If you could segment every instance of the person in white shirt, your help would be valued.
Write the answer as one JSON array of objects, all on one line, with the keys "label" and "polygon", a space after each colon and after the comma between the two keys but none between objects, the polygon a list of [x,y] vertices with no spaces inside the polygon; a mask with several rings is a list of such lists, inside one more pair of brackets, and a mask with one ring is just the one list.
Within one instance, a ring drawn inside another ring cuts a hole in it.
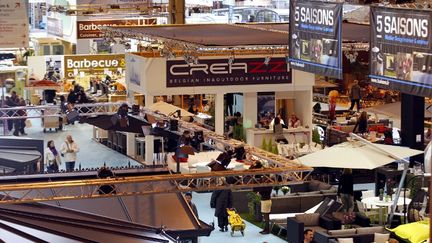
[{"label": "person in white shirt", "polygon": [[66,167],[66,171],[71,172],[69,171],[73,171],[75,167],[75,163],[77,158],[77,154],[79,150],[77,143],[73,140],[71,135],[67,135],[65,142],[62,145],[60,150],[65,161]]},{"label": "person in white shirt", "polygon": [[53,140],[51,140],[47,142],[47,148],[45,152],[45,164],[48,173],[58,172],[59,171],[59,167],[61,164],[61,160],[60,155],[56,148]]},{"label": "person in white shirt", "polygon": [[288,121],[288,128],[296,128],[300,126],[301,124],[301,122],[299,118],[294,114],[292,114]]}]

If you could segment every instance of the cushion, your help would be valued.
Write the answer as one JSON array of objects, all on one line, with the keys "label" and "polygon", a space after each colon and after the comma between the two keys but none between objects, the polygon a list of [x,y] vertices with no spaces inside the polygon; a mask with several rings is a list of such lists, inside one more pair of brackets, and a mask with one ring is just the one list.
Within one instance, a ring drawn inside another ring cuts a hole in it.
[{"label": "cushion", "polygon": [[309,214],[300,214],[295,216],[295,219],[298,221],[303,222],[305,227],[308,226],[318,226],[319,224],[319,219],[320,215],[317,213],[311,213]]},{"label": "cushion", "polygon": [[341,243],[354,243],[353,238],[338,238],[338,242]]},{"label": "cushion", "polygon": [[301,196],[305,196],[309,195],[320,194],[320,191],[312,191],[308,192],[299,192],[298,195]]},{"label": "cushion", "polygon": [[312,180],[308,183],[308,190],[311,191],[317,191],[321,190],[319,188],[319,184],[321,183],[320,181]]},{"label": "cushion", "polygon": [[344,229],[342,230],[330,230],[329,229],[328,234],[334,236],[339,236],[352,235],[356,234],[356,229]]},{"label": "cushion", "polygon": [[379,233],[374,233],[374,242],[377,243],[386,243],[389,239],[390,235],[389,233],[385,234]]},{"label": "cushion", "polygon": [[407,224],[401,225],[391,230],[393,232],[399,237],[403,239],[408,240],[411,242],[416,243],[422,242],[428,239],[429,237],[429,222],[430,221],[426,220],[425,221],[421,221]]},{"label": "cushion", "polygon": [[335,188],[331,188],[329,189],[321,190],[320,189],[321,193],[327,194],[331,193],[329,194],[333,193],[336,193],[337,191],[337,189]]},{"label": "cushion", "polygon": [[374,227],[365,227],[357,228],[357,234],[366,234],[383,233],[384,231],[384,227],[382,226],[376,226]]},{"label": "cushion", "polygon": [[322,182],[321,181],[318,185],[318,189],[321,190],[328,190],[332,189],[332,185]]}]

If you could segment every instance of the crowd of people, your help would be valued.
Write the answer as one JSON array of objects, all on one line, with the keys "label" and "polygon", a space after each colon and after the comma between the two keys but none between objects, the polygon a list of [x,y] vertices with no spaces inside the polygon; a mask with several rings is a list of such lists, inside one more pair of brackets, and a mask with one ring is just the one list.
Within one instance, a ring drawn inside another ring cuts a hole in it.
[{"label": "crowd of people", "polygon": [[[13,130],[13,135],[16,136],[23,135],[27,135],[25,131],[26,123],[26,111],[27,110],[24,109],[20,110],[16,111],[18,112],[13,111],[9,111],[7,115],[9,116],[13,116],[24,117],[22,118],[12,119],[8,119],[7,122],[7,128],[8,132]],[[10,96],[6,96],[3,105],[1,106],[5,108],[10,107],[15,107],[26,106],[26,101],[21,97],[19,97],[15,91],[12,91]]]},{"label": "crowd of people", "polygon": [[75,165],[77,158],[77,154],[79,151],[79,147],[77,143],[73,140],[72,135],[67,135],[65,140],[62,144],[59,150],[56,147],[53,140],[49,140],[47,143],[47,147],[45,151],[45,166],[46,170],[50,173],[59,172],[61,163],[62,165],[62,159],[65,163],[65,169],[68,173],[75,170]]}]

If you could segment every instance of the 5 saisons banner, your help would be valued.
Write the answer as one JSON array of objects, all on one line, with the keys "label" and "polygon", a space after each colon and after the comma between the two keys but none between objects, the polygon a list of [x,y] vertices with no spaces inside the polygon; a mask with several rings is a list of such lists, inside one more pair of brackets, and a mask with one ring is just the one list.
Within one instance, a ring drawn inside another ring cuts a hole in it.
[{"label": "5 saisons banner", "polygon": [[431,23],[432,11],[428,10],[371,7],[371,29],[370,52],[370,77],[373,84],[381,88],[398,90],[404,93],[428,97],[432,97],[432,46]]},{"label": "5 saisons banner", "polygon": [[290,23],[289,28],[290,32],[289,36],[290,48],[289,53],[291,68],[326,76],[342,79],[342,61],[341,54],[342,42],[341,38],[342,34],[342,3],[334,3],[315,1],[306,1],[292,0],[290,7]]}]

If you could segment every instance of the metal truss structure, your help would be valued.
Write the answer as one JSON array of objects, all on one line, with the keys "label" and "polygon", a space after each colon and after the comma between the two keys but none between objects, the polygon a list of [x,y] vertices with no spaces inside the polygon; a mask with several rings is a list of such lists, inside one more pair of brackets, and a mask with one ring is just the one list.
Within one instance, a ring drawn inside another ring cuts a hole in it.
[{"label": "metal truss structure", "polygon": [[[57,200],[64,200],[124,196],[145,195],[157,193],[170,193],[190,191],[202,191],[228,189],[240,189],[267,186],[297,184],[301,183],[308,172],[296,171],[287,171],[281,168],[269,168],[267,169],[259,169],[240,171],[221,171],[205,173],[187,174],[171,174],[151,176],[145,176],[103,179],[82,180],[28,183],[5,185],[0,185],[0,203],[24,203]],[[101,190],[103,186],[109,186],[109,190]]]},{"label": "metal truss structure", "polygon": [[[185,122],[179,118],[178,123],[179,131],[188,130],[195,132],[203,132],[204,140],[202,144],[222,151],[227,147],[233,148],[244,147],[247,154],[247,162],[260,161],[266,168],[240,171],[219,171],[206,173],[184,174],[171,174],[152,176],[126,177],[111,179],[79,180],[71,181],[46,182],[26,184],[21,183],[0,186],[0,203],[15,203],[34,202],[52,200],[60,200],[117,196],[144,195],[154,193],[165,193],[187,191],[203,191],[223,189],[227,188],[239,189],[266,186],[298,184],[306,180],[312,169],[297,162],[249,145],[237,140],[227,138],[212,131],[206,129],[195,123]],[[1,120],[15,119],[24,117],[17,117],[19,110],[27,110],[27,118],[42,118],[48,116],[60,116],[60,106],[32,106],[26,107],[0,108]],[[92,116],[114,114],[122,103],[97,103],[95,104],[84,104],[75,106],[81,116]],[[145,115],[150,115],[160,120],[168,120],[173,118],[146,108],[141,108],[141,113],[132,117],[143,120]],[[100,193],[99,187],[106,185],[113,185],[116,192]]]},{"label": "metal truss structure", "polygon": [[[39,106],[24,106],[16,107],[0,108],[0,120],[20,119],[24,118],[29,119],[33,118],[54,117],[58,117],[62,116],[61,109],[59,105],[43,105]],[[93,116],[114,114],[123,103],[120,102],[116,103],[112,103],[109,102],[105,103],[98,103],[76,104],[73,109],[77,110],[80,116]],[[24,110],[26,115],[20,115]]]}]

